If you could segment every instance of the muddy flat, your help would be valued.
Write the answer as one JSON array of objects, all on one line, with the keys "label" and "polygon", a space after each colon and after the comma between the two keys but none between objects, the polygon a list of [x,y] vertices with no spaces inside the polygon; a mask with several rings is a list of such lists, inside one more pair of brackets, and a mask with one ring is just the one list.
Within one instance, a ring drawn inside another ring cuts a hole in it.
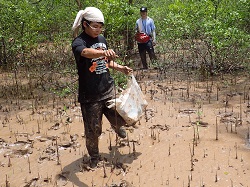
[{"label": "muddy flat", "polygon": [[157,70],[148,71],[135,71],[134,74],[146,98],[148,104],[145,114],[135,126],[126,128],[127,138],[123,139],[117,138],[108,121],[103,117],[103,132],[100,138],[100,151],[102,159],[96,168],[90,168],[88,164],[88,155],[85,146],[84,129],[79,105],[72,102],[72,98],[51,99],[45,96],[39,99],[21,100],[19,104],[14,101],[1,99],[0,124],[0,186],[19,187],[60,186],[70,187],[74,186],[85,187],[113,187],[117,186],[140,187],[158,187],[162,186],[177,187],[250,187],[250,143],[249,130],[250,124],[249,77],[245,76],[239,77],[229,77],[223,81],[219,79],[203,81],[178,77],[168,76]]}]

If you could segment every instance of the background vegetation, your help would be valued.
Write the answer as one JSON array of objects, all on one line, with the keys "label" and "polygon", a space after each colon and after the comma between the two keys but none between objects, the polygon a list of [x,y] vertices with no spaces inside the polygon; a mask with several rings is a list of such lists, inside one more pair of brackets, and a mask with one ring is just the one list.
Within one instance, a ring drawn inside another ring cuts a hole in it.
[{"label": "background vegetation", "polygon": [[[135,22],[139,17],[139,8],[143,5],[148,7],[148,15],[154,19],[157,29],[157,39],[158,43],[156,47],[157,54],[159,58],[157,65],[163,70],[170,66],[179,66],[186,70],[194,69],[198,70],[200,77],[204,79],[211,75],[228,72],[233,73],[238,72],[238,70],[249,70],[249,63],[250,1],[244,0],[160,0],[154,1],[136,0],[130,0],[126,1],[120,0],[52,0],[0,0],[0,63],[1,71],[9,71],[16,80],[18,85],[20,71],[25,72],[23,76],[30,82],[35,81],[35,86],[40,86],[45,90],[49,90],[55,93],[59,92],[62,96],[70,92],[75,92],[76,88],[76,76],[74,60],[71,50],[72,33],[71,27],[78,11],[88,6],[95,6],[101,9],[104,13],[106,30],[104,34],[108,41],[111,48],[114,48],[120,56],[119,62],[128,64],[133,67],[134,63],[134,56],[137,52],[136,46],[134,40],[134,32]],[[71,82],[63,80],[66,77],[71,78]]]}]

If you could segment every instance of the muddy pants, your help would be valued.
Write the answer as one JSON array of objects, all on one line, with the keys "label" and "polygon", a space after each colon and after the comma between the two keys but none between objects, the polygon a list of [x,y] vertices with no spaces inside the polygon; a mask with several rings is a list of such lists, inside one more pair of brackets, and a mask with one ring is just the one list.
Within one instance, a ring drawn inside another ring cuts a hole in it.
[{"label": "muddy pants", "polygon": [[89,103],[81,103],[81,109],[84,123],[86,142],[86,147],[91,158],[91,159],[98,158],[99,158],[99,154],[98,139],[102,132],[102,120],[103,114],[105,115],[108,120],[111,124],[112,128],[117,132],[117,131],[120,127],[125,125],[126,123],[123,119],[114,109],[110,109],[106,107],[106,100],[102,101],[101,101]]},{"label": "muddy pants", "polygon": [[146,52],[148,52],[149,56],[151,61],[156,60],[156,54],[155,56],[153,45],[152,40],[150,40],[146,43],[138,43],[138,48],[141,59],[142,64],[144,69],[148,69],[148,65],[146,61]]}]

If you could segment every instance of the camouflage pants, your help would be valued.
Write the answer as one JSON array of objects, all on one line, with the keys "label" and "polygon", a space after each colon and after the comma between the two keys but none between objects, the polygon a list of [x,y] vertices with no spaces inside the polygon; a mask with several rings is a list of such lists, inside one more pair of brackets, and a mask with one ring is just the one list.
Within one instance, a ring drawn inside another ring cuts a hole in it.
[{"label": "camouflage pants", "polygon": [[117,132],[117,131],[120,127],[125,125],[126,123],[122,117],[113,109],[111,109],[107,108],[106,103],[107,100],[103,100],[105,101],[101,101],[89,103],[81,103],[81,108],[84,124],[85,133],[86,141],[86,147],[90,156],[92,159],[97,158],[99,158],[99,146],[98,148],[99,140],[99,136],[101,135],[102,131],[102,121],[103,113],[105,116],[111,124],[112,128]]}]

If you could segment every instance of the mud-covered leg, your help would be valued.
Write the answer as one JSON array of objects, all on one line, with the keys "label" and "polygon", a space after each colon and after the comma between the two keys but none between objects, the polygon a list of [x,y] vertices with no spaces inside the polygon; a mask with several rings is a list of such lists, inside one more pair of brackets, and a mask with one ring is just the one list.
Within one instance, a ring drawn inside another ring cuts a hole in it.
[{"label": "mud-covered leg", "polygon": [[118,135],[119,137],[124,138],[126,137],[126,132],[123,127],[124,125],[125,127],[126,123],[122,117],[113,109],[110,109],[106,107],[104,109],[104,114],[108,120],[111,124],[112,127]]},{"label": "mud-covered leg", "polygon": [[98,103],[85,104],[81,104],[82,116],[83,116],[85,132],[86,142],[86,147],[91,158],[91,167],[95,167],[97,165],[99,158],[99,146],[98,148],[99,141],[99,136],[101,135],[102,129],[102,107],[103,109],[101,102],[96,102]]}]

